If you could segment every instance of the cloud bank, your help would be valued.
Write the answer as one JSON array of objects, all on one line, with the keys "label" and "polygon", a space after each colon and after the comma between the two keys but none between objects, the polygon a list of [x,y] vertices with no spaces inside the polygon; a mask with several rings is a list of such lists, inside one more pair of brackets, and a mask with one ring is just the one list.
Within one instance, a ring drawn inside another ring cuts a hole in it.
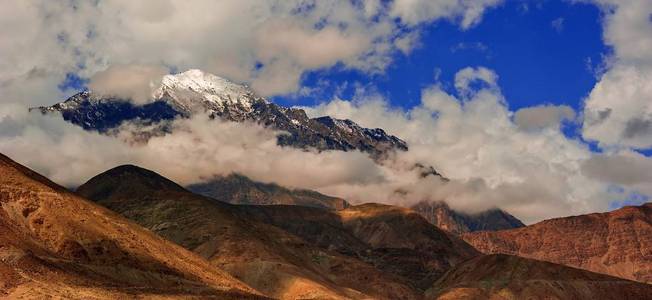
[{"label": "cloud bank", "polygon": [[[468,29],[480,20],[485,9],[498,5],[499,0],[471,1],[402,1],[277,0],[269,1],[245,0],[196,0],[190,5],[183,0],[103,1],[29,1],[10,0],[2,2],[3,8],[0,12],[0,58],[0,91],[5,101],[17,101],[38,105],[51,103],[67,95],[57,87],[70,74],[78,74],[84,79],[115,65],[154,65],[179,70],[197,68],[240,82],[247,83],[264,96],[298,91],[301,75],[306,71],[337,66],[369,73],[382,72],[397,52],[409,53],[416,44],[421,25],[439,20],[448,20]],[[23,89],[27,85],[33,85],[34,89]]]},{"label": "cloud bank", "polygon": [[[58,118],[29,113],[20,105],[6,105],[0,115],[0,151],[37,170],[55,181],[68,186],[75,186],[100,172],[120,164],[131,163],[155,170],[183,184],[197,182],[236,171],[259,181],[272,182],[291,187],[308,188],[345,198],[354,203],[379,202],[408,206],[420,200],[445,200],[454,208],[473,212],[497,206],[507,210],[527,222],[565,215],[607,210],[615,199],[625,198],[630,193],[648,191],[641,188],[648,182],[642,169],[624,169],[622,173],[610,173],[610,164],[619,164],[618,158],[594,154],[580,141],[567,138],[554,123],[559,117],[545,118],[545,126],[532,130],[525,128],[509,110],[498,85],[498,75],[486,68],[464,68],[457,73],[456,88],[461,99],[445,92],[438,81],[423,90],[419,105],[409,110],[391,108],[385,98],[361,90],[352,101],[338,99],[307,109],[310,115],[328,115],[356,120],[363,126],[380,127],[405,139],[410,145],[410,151],[400,153],[380,166],[361,152],[328,151],[320,153],[280,147],[276,143],[277,132],[253,124],[224,122],[199,115],[193,118],[174,121],[172,134],[152,138],[145,144],[127,143],[133,125],[127,124],[116,138],[85,131]],[[452,180],[446,183],[433,176],[423,178],[414,167],[417,163],[434,166]],[[534,107],[533,110],[564,111],[563,107]],[[612,183],[624,186],[621,190],[611,189]]]},{"label": "cloud bank", "polygon": [[130,100],[134,103],[140,105],[148,103],[152,98],[153,92],[160,86],[163,76],[168,74],[169,72],[166,68],[159,66],[127,65],[114,65],[103,71],[97,73],[92,76],[88,84],[88,88],[98,95]]},{"label": "cloud bank", "polygon": [[594,0],[600,6],[605,14],[603,22],[605,43],[613,47],[614,53],[607,61],[609,69],[603,74],[585,102],[583,129],[582,133],[585,138],[596,141],[605,149],[647,149],[652,148],[652,54],[652,21],[650,17],[652,13],[652,2],[647,0]]}]

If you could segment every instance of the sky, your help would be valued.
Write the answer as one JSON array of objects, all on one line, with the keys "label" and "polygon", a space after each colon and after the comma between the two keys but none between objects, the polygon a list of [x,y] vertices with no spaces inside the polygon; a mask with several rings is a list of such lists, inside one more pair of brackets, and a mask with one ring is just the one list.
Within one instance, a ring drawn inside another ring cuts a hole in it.
[{"label": "sky", "polygon": [[[111,1],[34,1],[0,0],[0,151],[70,187],[118,163],[137,163],[163,173],[185,184],[213,175],[238,172],[258,180],[317,190],[360,202],[373,201],[406,205],[419,200],[444,200],[455,208],[472,211],[498,206],[529,222],[558,216],[608,210],[648,201],[652,193],[652,13],[652,2],[645,0],[484,0],[218,1]],[[263,128],[242,128],[227,124],[215,125],[202,119],[178,120],[180,131],[138,148],[119,139],[82,131],[62,121],[26,113],[26,107],[54,104],[83,89],[124,94],[136,103],[146,102],[163,75],[197,68],[248,86],[280,105],[304,107],[311,116],[328,115],[351,119],[367,127],[380,127],[408,141],[411,151],[380,167],[357,154],[301,153],[279,149],[272,143],[274,134]],[[405,167],[411,163],[431,164],[453,181],[446,186],[413,178]],[[248,157],[272,157],[263,168],[241,162]],[[257,147],[243,149],[237,137]],[[153,153],[166,159],[166,164],[151,159]],[[221,148],[210,156],[200,149]],[[214,165],[207,169],[188,160]],[[398,189],[410,191],[404,196],[397,196]],[[222,128],[222,136],[213,131]]]},{"label": "sky", "polygon": [[[370,75],[366,73],[337,66],[304,73],[301,85],[316,88],[320,82],[326,81],[333,86],[301,97],[275,97],[275,100],[286,105],[313,105],[340,93],[342,97],[350,97],[355,90],[354,83],[373,86],[395,105],[408,108],[418,104],[421,89],[432,82],[435,76],[450,84],[457,71],[468,66],[484,66],[493,70],[500,75],[500,84],[512,110],[543,103],[568,105],[577,110],[581,108],[582,99],[586,97],[597,81],[595,70],[610,50],[602,41],[601,11],[594,5],[561,1],[543,1],[537,4],[521,1],[509,1],[485,12],[480,23],[463,31],[454,23],[442,21],[424,26],[420,34],[419,44],[407,55],[398,52],[384,73]],[[350,84],[344,91],[333,88],[345,84]]]}]

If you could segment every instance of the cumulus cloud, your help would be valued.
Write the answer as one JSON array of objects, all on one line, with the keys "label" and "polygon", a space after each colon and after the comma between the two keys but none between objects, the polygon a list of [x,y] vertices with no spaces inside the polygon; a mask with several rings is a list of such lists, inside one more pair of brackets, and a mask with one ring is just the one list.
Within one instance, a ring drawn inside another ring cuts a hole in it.
[{"label": "cumulus cloud", "polygon": [[648,199],[652,193],[652,164],[652,159],[632,151],[622,151],[618,153],[596,155],[582,164],[582,172],[587,176],[617,187],[625,187],[634,195],[638,195]]},{"label": "cumulus cloud", "polygon": [[127,99],[131,100],[136,104],[145,104],[151,100],[154,90],[160,86],[163,76],[168,74],[168,70],[161,66],[133,65],[114,65],[103,71],[97,73],[92,76],[88,84],[89,89],[98,95],[107,96],[113,96],[122,99]]},{"label": "cumulus cloud", "polygon": [[608,58],[609,64],[608,68],[585,101],[583,129],[582,133],[586,139],[595,140],[604,148],[628,148],[643,149],[652,148],[652,89],[652,31],[652,22],[650,18],[652,11],[652,2],[645,0],[594,0],[602,8],[605,14],[603,22],[605,43],[613,47],[614,51],[613,56]]},{"label": "cumulus cloud", "polygon": [[607,182],[626,185],[649,184],[652,180],[652,161],[644,156],[636,153],[628,152],[630,153],[597,155],[588,160],[583,163],[583,170],[587,175],[601,180]]},{"label": "cumulus cloud", "polygon": [[468,67],[461,70],[455,74],[455,80],[454,84],[459,93],[464,97],[469,97],[473,92],[473,88],[472,83],[486,84],[489,88],[493,89],[497,87],[497,83],[498,77],[494,72],[486,68],[482,67],[474,68]]},{"label": "cumulus cloud", "polygon": [[[391,107],[379,96],[361,97],[353,101],[335,100],[308,110],[314,116],[327,114],[359,121],[363,126],[382,127],[391,133],[400,135],[410,146],[410,151],[399,155],[399,160],[435,166],[438,170],[453,180],[453,184],[444,188],[438,186],[427,192],[434,197],[441,196],[453,207],[470,210],[495,206],[502,207],[529,222],[548,217],[607,210],[614,196],[604,182],[582,174],[582,163],[594,155],[584,143],[567,137],[555,126],[542,131],[524,131],[514,120],[496,83],[497,77],[491,70],[480,68],[466,68],[457,73],[459,98],[447,93],[436,83],[422,92],[421,104],[407,111]],[[469,84],[475,80],[483,81],[479,88],[469,89]],[[420,185],[413,190],[419,190],[425,187]]]},{"label": "cumulus cloud", "polygon": [[130,143],[136,125],[125,124],[120,133],[114,137],[87,131],[64,121],[60,117],[29,112],[20,104],[3,105],[0,114],[0,152],[5,154],[39,171],[56,182],[68,186],[76,186],[98,173],[121,164],[135,164],[158,171],[183,184],[197,182],[214,176],[237,172],[265,181],[278,181],[277,175],[283,174],[280,183],[290,186],[301,186],[316,187],[337,184],[368,184],[382,181],[382,168],[363,153],[337,151],[321,153],[281,147],[276,144],[276,137],[279,133],[254,124],[227,122],[212,120],[207,115],[198,115],[190,119],[178,119],[171,125],[175,134],[153,137],[146,144]]},{"label": "cumulus cloud", "polygon": [[[484,10],[492,6],[498,1],[426,1],[443,3],[424,10],[418,5],[410,5],[401,0],[390,2],[381,1],[291,0],[258,1],[254,0],[195,1],[190,5],[185,1],[178,0],[116,1],[51,1],[32,2],[3,0],[3,9],[0,13],[0,34],[4,37],[0,43],[0,91],[5,98],[37,105],[51,103],[55,95],[44,90],[57,92],[57,87],[70,72],[88,78],[112,65],[158,65],[181,70],[197,68],[237,81],[251,84],[261,95],[284,94],[298,91],[302,73],[307,71],[338,65],[367,72],[382,72],[397,51],[408,53],[417,43],[419,25],[441,19],[448,19],[466,28],[478,22]],[[40,89],[21,90],[30,72],[38,71],[42,77]],[[419,14],[418,18],[408,18],[397,21],[392,9],[399,7],[401,15]]]},{"label": "cumulus cloud", "polygon": [[480,21],[483,12],[486,8],[496,6],[502,2],[502,0],[444,0],[440,1],[420,0],[396,0],[391,5],[391,15],[400,19],[407,24],[415,25],[422,22],[432,21],[441,18],[460,19],[462,28],[469,28]]},{"label": "cumulus cloud", "polygon": [[547,128],[558,128],[563,121],[575,119],[575,111],[570,107],[566,105],[554,106],[556,105],[538,105],[540,106],[528,107],[517,110],[514,115],[514,121],[521,129],[528,130],[537,130]]}]

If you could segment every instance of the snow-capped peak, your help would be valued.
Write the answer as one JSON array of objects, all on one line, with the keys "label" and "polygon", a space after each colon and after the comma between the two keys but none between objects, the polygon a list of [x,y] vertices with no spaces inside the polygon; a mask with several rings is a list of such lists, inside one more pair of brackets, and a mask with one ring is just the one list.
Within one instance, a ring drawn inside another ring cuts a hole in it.
[{"label": "snow-capped peak", "polygon": [[226,79],[197,69],[192,69],[178,74],[172,74],[164,76],[160,87],[154,94],[155,98],[171,97],[176,104],[185,108],[190,109],[200,106],[211,106],[222,107],[226,105],[239,104],[246,109],[250,108],[254,101],[261,100],[251,89],[244,85],[237,84]]},{"label": "snow-capped peak", "polygon": [[252,92],[245,86],[234,83],[228,80],[209,73],[206,73],[197,69],[192,69],[185,72],[176,74],[165,75],[162,80],[162,87],[177,89],[184,89],[202,93],[221,94],[232,94],[239,95]]}]

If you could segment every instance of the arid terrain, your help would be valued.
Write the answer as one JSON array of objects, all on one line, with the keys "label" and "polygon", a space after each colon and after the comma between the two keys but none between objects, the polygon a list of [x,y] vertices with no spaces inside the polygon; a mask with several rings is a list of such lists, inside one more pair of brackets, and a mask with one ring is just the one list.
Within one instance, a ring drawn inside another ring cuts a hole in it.
[{"label": "arid terrain", "polygon": [[[144,298],[172,299],[187,298],[241,299],[245,298],[314,299],[643,299],[652,293],[652,285],[547,262],[505,254],[484,255],[462,239],[433,225],[418,213],[406,208],[370,203],[339,209],[310,207],[299,205],[234,205],[196,194],[154,172],[131,165],[120,166],[93,177],[74,194],[2,155],[0,162],[1,186],[0,235],[0,295],[10,299],[56,298],[87,299]],[[590,219],[610,216],[618,220],[622,232],[645,220],[649,206],[623,208],[610,214],[588,215]],[[639,256],[636,265],[638,270],[646,270],[650,261],[647,256]],[[470,237],[488,237],[490,232],[464,233],[463,238],[475,243]],[[522,230],[529,228],[495,231],[496,235]]]},{"label": "arid terrain", "polygon": [[200,257],[170,242],[106,209],[77,196],[4,156],[0,156],[0,269],[1,275],[0,296],[11,299],[56,298],[102,299],[140,297],[165,298],[191,297],[236,298],[258,298],[258,292],[220,269],[210,265]]},{"label": "arid terrain", "polygon": [[409,210],[383,205],[364,205],[336,211],[308,207],[283,205],[265,206],[232,205],[194,194],[154,172],[133,166],[123,166],[108,171],[95,177],[78,189],[78,193],[103,205],[179,244],[203,256],[216,265],[230,271],[232,275],[275,297],[296,298],[312,296],[327,297],[343,296],[359,298],[365,295],[390,299],[401,298],[415,298],[421,289],[426,287],[451,266],[476,255],[476,251],[458,238],[448,235]]},{"label": "arid terrain", "polygon": [[557,264],[502,254],[482,256],[475,258],[457,266],[448,272],[426,292],[426,299],[597,299],[647,299],[650,295],[650,286],[645,284],[578,269]]},{"label": "arid terrain", "polygon": [[652,202],[639,206],[629,206],[607,213],[598,213],[546,220],[523,228],[491,232],[479,232],[464,234],[463,238],[483,253],[501,253],[514,255],[557,263],[615,276],[648,283],[652,282]]}]

